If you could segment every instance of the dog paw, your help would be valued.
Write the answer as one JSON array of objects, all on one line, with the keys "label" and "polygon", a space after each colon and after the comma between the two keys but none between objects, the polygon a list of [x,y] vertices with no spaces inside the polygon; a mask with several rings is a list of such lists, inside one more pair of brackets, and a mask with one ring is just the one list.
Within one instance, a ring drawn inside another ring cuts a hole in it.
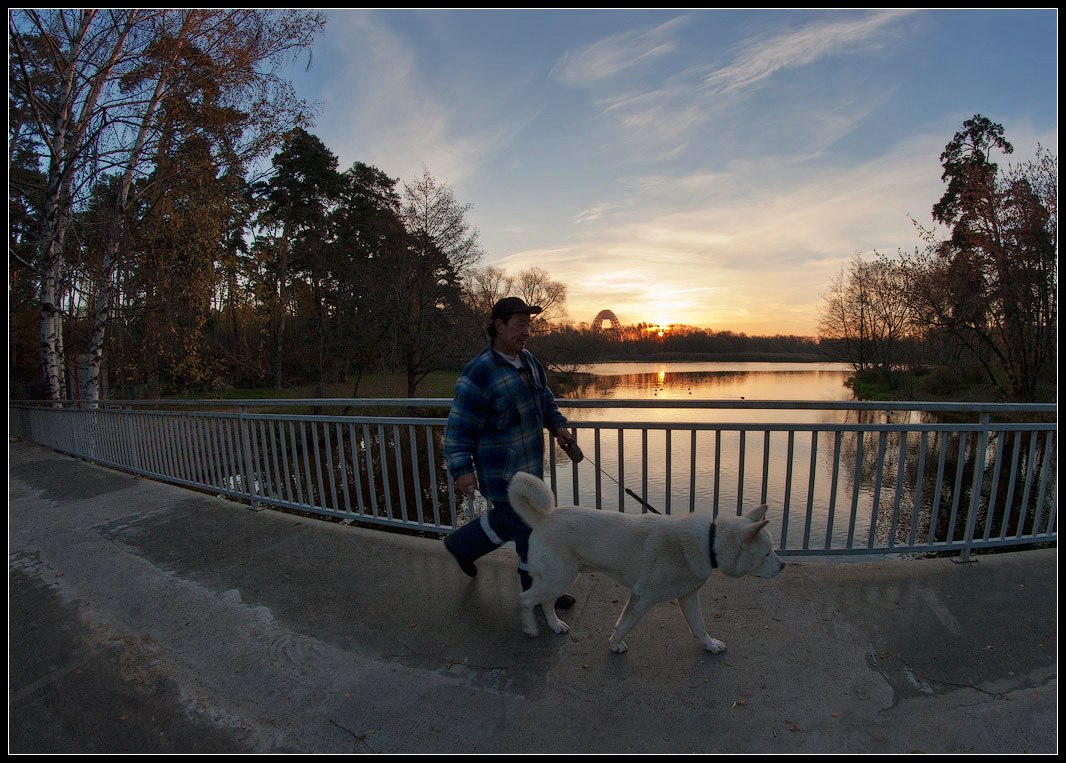
[{"label": "dog paw", "polygon": [[716,654],[726,651],[726,646],[723,642],[712,638],[708,637],[702,641],[705,650],[715,654]]},{"label": "dog paw", "polygon": [[570,630],[570,626],[566,623],[558,619],[555,623],[549,625],[555,633],[560,634],[567,634]]},{"label": "dog paw", "polygon": [[539,630],[535,629],[523,629],[523,632],[528,636],[532,638],[539,636]]},{"label": "dog paw", "polygon": [[625,653],[628,649],[628,645],[623,641],[618,642],[610,644],[610,650],[615,653]]}]

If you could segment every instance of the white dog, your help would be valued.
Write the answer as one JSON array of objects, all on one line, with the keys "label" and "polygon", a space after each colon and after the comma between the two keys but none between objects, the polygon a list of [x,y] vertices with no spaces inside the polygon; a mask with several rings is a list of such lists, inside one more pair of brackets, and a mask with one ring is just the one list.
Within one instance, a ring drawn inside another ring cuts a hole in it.
[{"label": "white dog", "polygon": [[546,481],[521,471],[509,483],[508,496],[515,511],[532,529],[527,560],[533,585],[521,594],[523,625],[528,636],[539,635],[533,607],[540,603],[550,628],[557,633],[567,633],[570,627],[556,616],[554,603],[584,567],[599,569],[632,590],[609,641],[612,652],[626,652],[625,636],[653,605],[676,598],[694,635],[708,652],[721,653],[726,645],[707,634],[697,593],[716,566],[730,576],[753,575],[766,578],[776,577],[786,565],[774,552],[763,505],[744,516],[719,517],[714,523],[709,515],[692,513],[678,516],[635,515],[578,507],[555,507],[555,499]]}]

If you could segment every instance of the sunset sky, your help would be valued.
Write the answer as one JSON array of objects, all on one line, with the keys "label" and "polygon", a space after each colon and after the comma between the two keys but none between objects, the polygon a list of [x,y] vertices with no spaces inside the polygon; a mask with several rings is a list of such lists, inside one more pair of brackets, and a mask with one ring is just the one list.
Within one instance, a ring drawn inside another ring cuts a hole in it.
[{"label": "sunset sky", "polygon": [[939,155],[963,122],[977,113],[1003,125],[1016,153],[1000,164],[1032,158],[1039,143],[1057,152],[1057,10],[858,10],[854,11],[630,10],[331,10],[307,72],[302,61],[287,71],[301,97],[319,105],[313,131],[339,157],[342,170],[361,160],[405,182],[428,170],[467,203],[489,263],[514,272],[536,265],[567,285],[570,319],[588,322],[602,309],[612,309],[622,322],[682,323],[752,334],[816,334],[818,310],[830,281],[855,254],[913,249],[921,243],[913,221],[930,227],[930,209],[943,191]]}]

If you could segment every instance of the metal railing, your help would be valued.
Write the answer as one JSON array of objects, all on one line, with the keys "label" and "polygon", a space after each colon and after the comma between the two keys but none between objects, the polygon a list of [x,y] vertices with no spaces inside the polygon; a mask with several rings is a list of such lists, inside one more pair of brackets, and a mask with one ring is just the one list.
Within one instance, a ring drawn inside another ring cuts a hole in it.
[{"label": "metal railing", "polygon": [[[781,554],[806,555],[951,551],[967,556],[976,548],[1057,541],[1057,407],[1053,405],[791,401],[560,400],[587,458],[574,465],[549,437],[545,471],[560,502],[631,512],[645,509],[625,491],[632,488],[660,512],[699,511],[738,513],[767,502]],[[481,508],[460,501],[443,461],[442,447],[447,399],[301,399],[253,401],[107,401],[94,408],[33,402],[9,404],[11,434],[107,466],[252,503],[316,513],[341,519],[444,534]],[[598,415],[652,408],[658,418],[673,410],[687,421],[602,421]],[[740,410],[783,419],[766,422],[726,421]],[[259,408],[298,409],[342,409],[330,415],[252,411]],[[822,417],[815,421],[782,421],[799,412]],[[374,415],[374,409],[401,410],[409,415]],[[929,416],[970,419],[962,422],[926,421]]]}]

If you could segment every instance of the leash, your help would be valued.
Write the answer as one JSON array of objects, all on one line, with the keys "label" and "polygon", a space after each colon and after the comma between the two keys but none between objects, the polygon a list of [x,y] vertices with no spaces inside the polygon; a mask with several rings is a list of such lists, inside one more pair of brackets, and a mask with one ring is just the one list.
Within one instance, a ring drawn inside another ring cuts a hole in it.
[{"label": "leash", "polygon": [[630,489],[622,485],[614,477],[604,470],[594,461],[586,458],[574,439],[565,445],[561,446],[574,463],[579,463],[583,460],[587,460],[602,474],[624,490],[624,492],[630,496],[647,509],[653,513],[657,514],[661,513]]}]

